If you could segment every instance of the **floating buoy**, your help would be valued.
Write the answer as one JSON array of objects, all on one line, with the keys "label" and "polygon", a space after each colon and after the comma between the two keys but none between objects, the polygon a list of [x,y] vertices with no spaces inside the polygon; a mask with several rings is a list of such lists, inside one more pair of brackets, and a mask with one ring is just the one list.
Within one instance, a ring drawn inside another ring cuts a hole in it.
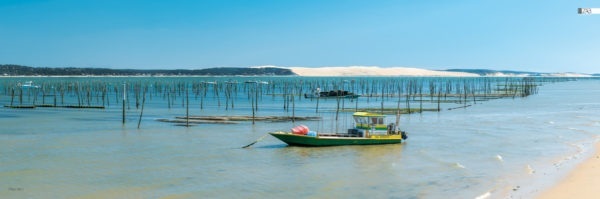
[{"label": "floating buoy", "polygon": [[300,126],[297,126],[291,129],[292,133],[294,134],[305,135],[309,132],[309,128],[307,126],[303,125],[298,125]]}]

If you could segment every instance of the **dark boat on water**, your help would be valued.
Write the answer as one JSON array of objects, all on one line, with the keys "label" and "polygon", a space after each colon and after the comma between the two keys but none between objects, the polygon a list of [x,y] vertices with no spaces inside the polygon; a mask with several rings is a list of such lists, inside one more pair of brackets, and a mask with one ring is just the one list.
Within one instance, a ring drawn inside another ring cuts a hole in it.
[{"label": "dark boat on water", "polygon": [[322,91],[321,92],[319,88],[316,89],[312,91],[314,92],[304,94],[305,98],[329,98],[327,97],[334,98],[338,97],[345,98],[355,98],[360,97],[360,95],[352,93],[352,92],[341,90]]}]

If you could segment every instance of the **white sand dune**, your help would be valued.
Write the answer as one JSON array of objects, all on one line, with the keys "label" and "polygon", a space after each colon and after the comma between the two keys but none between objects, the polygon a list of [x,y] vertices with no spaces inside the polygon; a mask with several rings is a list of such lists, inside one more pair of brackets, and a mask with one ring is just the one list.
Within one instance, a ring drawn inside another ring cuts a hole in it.
[{"label": "white sand dune", "polygon": [[349,66],[345,67],[318,67],[314,68],[304,67],[284,67],[290,69],[295,73],[300,76],[436,76],[459,77],[469,77],[480,76],[473,73],[458,72],[440,71],[429,70],[425,69],[402,67],[389,67],[384,68],[375,66]]},{"label": "white sand dune", "polygon": [[[300,76],[421,76],[425,77],[429,76],[438,77],[480,77],[481,75],[475,73],[463,72],[441,71],[431,70],[418,68],[402,67],[389,67],[367,66],[337,66],[333,67],[329,66],[325,67],[283,67],[271,65],[265,65],[261,66],[253,66],[249,68],[264,68],[271,67],[289,69],[294,73]],[[592,77],[592,75],[580,73],[563,72],[561,73],[541,73],[540,76],[545,77]],[[521,73],[511,73],[496,72],[482,75],[488,77],[529,77],[531,74],[525,72]]]}]

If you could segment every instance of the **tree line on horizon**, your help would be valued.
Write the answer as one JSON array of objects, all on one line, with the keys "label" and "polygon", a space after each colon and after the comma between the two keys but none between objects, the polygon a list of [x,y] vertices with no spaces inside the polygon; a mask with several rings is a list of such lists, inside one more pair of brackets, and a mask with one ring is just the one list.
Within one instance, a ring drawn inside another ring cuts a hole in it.
[{"label": "tree line on horizon", "polygon": [[271,67],[255,68],[229,67],[198,69],[120,69],[98,68],[89,68],[67,67],[60,68],[40,67],[34,67],[10,64],[0,65],[0,75],[5,76],[231,76],[240,75],[247,76],[270,75],[284,76],[287,75],[297,75],[289,69]]}]

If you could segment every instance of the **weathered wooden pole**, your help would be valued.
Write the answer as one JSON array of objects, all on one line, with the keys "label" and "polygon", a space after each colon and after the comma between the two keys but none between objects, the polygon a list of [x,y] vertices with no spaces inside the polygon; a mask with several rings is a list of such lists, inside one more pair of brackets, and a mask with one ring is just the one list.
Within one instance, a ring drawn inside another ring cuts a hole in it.
[{"label": "weathered wooden pole", "polygon": [[384,101],[385,91],[385,87],[386,86],[382,85],[381,90],[381,114],[384,114]]},{"label": "weathered wooden pole", "polygon": [[186,127],[187,127],[191,126],[189,124],[189,93],[187,88],[187,84],[185,85],[186,99]]},{"label": "weathered wooden pole", "polygon": [[22,105],[23,101],[23,89],[20,85],[19,90],[20,90],[19,95],[19,105]]},{"label": "weathered wooden pole", "polygon": [[14,96],[15,96],[15,92],[14,88],[11,88],[11,101],[10,106],[13,106]]},{"label": "weathered wooden pole", "polygon": [[340,99],[341,101],[340,97],[341,98],[340,96],[336,96],[337,105],[336,110],[335,120],[338,121],[338,119],[340,108]]},{"label": "weathered wooden pole", "polygon": [[53,102],[55,103],[53,103],[55,107],[57,106],[57,102],[56,89],[55,87],[51,87],[53,88],[53,95],[54,101]]},{"label": "weathered wooden pole", "polygon": [[126,100],[126,83],[123,83],[123,91],[122,108],[122,124],[125,124],[126,110],[125,112]]},{"label": "weathered wooden pole", "polygon": [[409,114],[411,113],[410,104],[410,99],[412,91],[412,86],[413,82],[411,79],[406,85],[407,94],[406,97],[406,106]]},{"label": "weathered wooden pole", "polygon": [[295,122],[295,103],[294,94],[292,91],[291,95],[292,105],[292,122]]},{"label": "weathered wooden pole", "polygon": [[250,97],[252,101],[251,100],[252,108],[252,123],[254,126],[255,122],[255,115],[256,109],[255,105],[256,106],[255,102],[257,101],[257,94],[253,94],[252,92],[258,93],[257,92],[257,85],[258,87],[257,83],[254,88],[255,89],[248,89],[251,91],[250,94],[251,95]]},{"label": "weathered wooden pole", "polygon": [[229,83],[226,82],[225,91],[225,100],[226,98],[225,106],[225,110],[228,110],[229,106],[230,94],[230,88],[229,90],[230,86]]},{"label": "weathered wooden pole", "polygon": [[165,87],[166,94],[168,106],[168,109],[171,109],[171,98],[170,94],[171,96],[171,91],[170,87]]},{"label": "weathered wooden pole", "polygon": [[143,94],[142,105],[139,118],[137,127],[139,130],[141,123],[142,117],[144,109],[145,100],[146,96],[146,92],[144,89]]},{"label": "weathered wooden pole", "polygon": [[316,109],[315,112],[318,113],[319,106],[320,94],[317,90],[315,94],[316,94],[317,101],[316,105]]},{"label": "weathered wooden pole", "polygon": [[401,102],[400,98],[400,94],[399,94],[397,106],[396,119],[394,132],[395,134],[399,134],[399,125],[401,112],[400,107]]},{"label": "weathered wooden pole", "polygon": [[46,83],[43,83],[41,87],[42,95],[42,104],[45,104],[46,88]]},{"label": "weathered wooden pole", "polygon": [[442,89],[442,88],[441,84],[439,88],[438,87],[437,100],[437,111],[439,112],[441,110],[440,107],[440,101]]},{"label": "weathered wooden pole", "polygon": [[198,87],[203,90],[198,91],[202,93],[198,94],[200,95],[200,109],[203,110],[204,103],[204,99],[206,96],[206,88],[203,84],[199,84]]},{"label": "weathered wooden pole", "polygon": [[420,113],[424,112],[423,111],[423,89],[424,85],[422,80],[419,85],[418,93],[419,92],[420,107],[419,110],[420,108]]}]

